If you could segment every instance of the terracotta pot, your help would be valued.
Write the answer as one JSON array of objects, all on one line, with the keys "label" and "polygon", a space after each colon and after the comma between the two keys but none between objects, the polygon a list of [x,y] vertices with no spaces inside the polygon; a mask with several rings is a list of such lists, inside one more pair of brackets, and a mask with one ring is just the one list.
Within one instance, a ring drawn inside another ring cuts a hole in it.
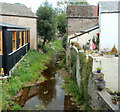
[{"label": "terracotta pot", "polygon": [[113,100],[112,101],[113,104],[117,104],[117,101]]}]

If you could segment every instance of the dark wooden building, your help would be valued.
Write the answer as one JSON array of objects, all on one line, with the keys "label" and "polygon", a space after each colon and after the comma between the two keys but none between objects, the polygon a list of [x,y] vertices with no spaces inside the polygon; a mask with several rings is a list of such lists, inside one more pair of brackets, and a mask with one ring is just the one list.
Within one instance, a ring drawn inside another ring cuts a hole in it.
[{"label": "dark wooden building", "polygon": [[30,48],[30,30],[27,28],[19,26],[3,23],[0,23],[0,71],[2,67],[4,69],[4,73],[7,75],[9,74],[9,72],[22,57],[27,53]]}]

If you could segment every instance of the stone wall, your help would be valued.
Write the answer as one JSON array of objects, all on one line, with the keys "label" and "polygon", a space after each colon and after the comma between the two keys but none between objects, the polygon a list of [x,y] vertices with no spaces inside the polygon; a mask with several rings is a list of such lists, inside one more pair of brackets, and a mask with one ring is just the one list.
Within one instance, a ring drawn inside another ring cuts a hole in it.
[{"label": "stone wall", "polygon": [[23,17],[11,16],[0,16],[1,20],[0,18],[0,22],[4,22],[5,23],[17,25],[22,26],[29,28],[30,28],[30,43],[31,49],[36,49],[37,47],[37,23],[35,22],[37,22],[36,18]]},{"label": "stone wall", "polygon": [[96,25],[97,23],[98,25],[98,8],[97,6],[85,5],[68,5],[67,8],[66,12],[67,14],[67,31],[68,35],[69,35],[80,32],[81,30],[88,29],[88,28]]},{"label": "stone wall", "polygon": [[[113,112],[111,111],[119,110],[118,105],[119,104],[114,105],[116,104],[113,104],[111,100],[112,96],[106,91],[105,86],[105,81],[102,81],[100,82],[96,80],[97,77],[95,76],[99,75],[98,73],[94,72],[93,71],[90,75],[89,79],[88,90],[89,94],[91,98],[89,102],[90,102],[90,106],[91,106],[93,110],[100,110],[105,111],[109,111]],[[103,85],[102,89],[103,87],[103,89],[104,90],[100,91],[97,89],[97,85],[98,83],[102,83]]]}]

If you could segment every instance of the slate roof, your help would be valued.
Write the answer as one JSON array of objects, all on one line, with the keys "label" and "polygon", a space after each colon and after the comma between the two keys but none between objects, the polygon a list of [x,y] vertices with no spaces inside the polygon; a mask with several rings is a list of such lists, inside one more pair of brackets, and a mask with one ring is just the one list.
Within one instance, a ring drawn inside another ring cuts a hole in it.
[{"label": "slate roof", "polygon": [[98,7],[97,6],[89,5],[68,5],[67,8],[67,17],[98,17]]},{"label": "slate roof", "polygon": [[99,25],[97,24],[93,26],[88,28],[81,31],[79,32],[81,33],[76,33],[69,36],[67,37],[70,39],[72,39],[85,34],[86,33],[88,33],[99,28]]},{"label": "slate roof", "polygon": [[31,17],[37,17],[31,10],[31,9],[27,7],[23,4],[12,4],[0,2],[0,15],[9,15],[18,16]]},{"label": "slate roof", "polygon": [[99,2],[100,13],[101,12],[113,12],[120,11],[120,1],[103,1]]},{"label": "slate roof", "polygon": [[26,29],[26,27],[15,25],[6,23],[0,22],[0,27],[4,27],[11,28],[17,28]]}]

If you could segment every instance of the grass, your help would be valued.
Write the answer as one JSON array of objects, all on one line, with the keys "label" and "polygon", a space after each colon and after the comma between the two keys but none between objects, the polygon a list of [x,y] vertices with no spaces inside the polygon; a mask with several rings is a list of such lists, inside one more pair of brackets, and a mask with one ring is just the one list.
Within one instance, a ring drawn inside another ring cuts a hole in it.
[{"label": "grass", "polygon": [[[34,50],[30,50],[24,58],[19,64],[17,68],[16,68],[12,74],[12,76],[7,80],[3,80],[2,85],[3,86],[2,91],[2,110],[21,110],[21,107],[14,102],[13,99],[17,92],[23,87],[30,82],[35,82],[37,80],[43,80],[41,76],[41,72],[46,69],[46,68],[45,64],[49,63],[51,54],[55,52],[56,51],[53,51],[50,47],[46,45],[45,47],[47,51],[47,53],[41,53],[41,54]],[[61,48],[62,48],[60,43],[59,43],[60,41],[55,42],[55,40],[53,43],[57,51],[58,50]]]},{"label": "grass", "polygon": [[78,104],[80,104],[80,95],[78,86],[75,80],[74,80],[69,77],[65,78],[64,77],[65,82],[62,87],[66,93],[69,93],[72,97],[73,100]]},{"label": "grass", "polygon": [[76,70],[73,65],[76,65],[76,58],[77,58],[74,51],[72,49],[71,52],[71,61],[70,59],[71,63],[72,71],[71,77],[64,78],[65,81],[63,85],[63,88],[67,94],[68,92],[72,97],[73,100],[80,106],[80,110],[85,111],[87,110],[88,111],[91,109],[89,103],[89,98],[90,98],[88,94],[88,82],[90,73],[92,70],[92,62],[93,62],[91,58],[89,59],[87,59],[85,54],[83,53],[81,53],[79,54],[80,58],[80,73],[81,77],[80,86],[79,88],[75,79],[76,78],[72,76],[74,75],[75,77],[76,73],[75,70]]},{"label": "grass", "polygon": [[55,40],[57,41],[53,41],[51,42],[53,46],[55,46],[56,51],[57,50],[59,50],[63,49],[62,44],[62,40]]}]

